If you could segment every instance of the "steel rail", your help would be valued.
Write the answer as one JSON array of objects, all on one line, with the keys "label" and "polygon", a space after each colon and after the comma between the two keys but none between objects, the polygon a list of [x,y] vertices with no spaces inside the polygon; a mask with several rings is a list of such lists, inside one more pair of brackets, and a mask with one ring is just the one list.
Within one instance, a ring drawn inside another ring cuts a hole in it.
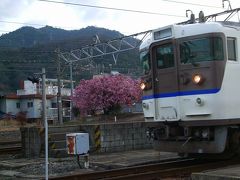
[{"label": "steel rail", "polygon": [[19,152],[23,149],[22,148],[21,146],[11,146],[13,147],[8,147],[0,148],[0,154],[10,154],[14,153]]},{"label": "steel rail", "polygon": [[162,163],[156,163],[154,164],[137,166],[112,170],[108,170],[104,171],[87,173],[81,174],[74,174],[66,176],[56,177],[52,177],[49,179],[69,180],[69,179],[73,180],[78,179],[91,180],[95,179],[114,180],[119,179],[117,180],[125,179],[123,180],[146,179],[155,179],[173,177],[183,177],[189,176],[193,172],[199,172],[205,170],[217,168],[222,167],[229,165],[238,164],[240,160],[232,160],[228,161],[224,160],[218,161],[208,161],[201,159],[184,159],[184,160],[164,162]]},{"label": "steel rail", "polygon": [[172,168],[173,164],[174,164],[178,166],[182,166],[184,164],[191,164],[194,159],[184,159],[180,158],[182,159],[169,160],[165,162],[155,163],[153,164],[141,165],[129,167],[116,169],[112,170],[108,170],[93,172],[81,174],[74,174],[58,177],[52,177],[49,179],[59,179],[64,180],[73,179],[103,179],[116,177],[121,176],[126,176],[132,174],[145,173],[151,171],[155,171],[160,169],[162,170]]},{"label": "steel rail", "polygon": [[17,144],[21,144],[21,141],[19,140],[13,140],[9,141],[0,141],[0,146],[3,145]]},{"label": "steel rail", "polygon": [[168,178],[171,179],[175,179],[185,177],[190,177],[192,173],[199,172],[206,170],[214,169],[224,167],[231,165],[234,165],[239,164],[239,160],[233,160],[235,161],[230,160],[232,161],[224,161],[208,162],[190,165],[183,165],[183,167],[173,167],[175,166],[174,164],[172,168],[161,170],[151,171],[142,173],[125,175],[123,176],[112,177],[108,178],[104,178],[104,180],[135,180],[144,179],[144,180]]},{"label": "steel rail", "polygon": [[14,140],[15,141],[1,141],[0,144],[0,154],[12,154],[18,152],[20,152],[22,149],[21,144],[20,146],[21,142],[22,141],[18,141]]}]

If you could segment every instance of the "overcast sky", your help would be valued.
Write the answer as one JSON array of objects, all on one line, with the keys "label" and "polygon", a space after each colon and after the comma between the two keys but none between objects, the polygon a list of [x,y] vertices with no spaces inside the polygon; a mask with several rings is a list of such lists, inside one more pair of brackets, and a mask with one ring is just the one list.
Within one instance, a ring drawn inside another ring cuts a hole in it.
[{"label": "overcast sky", "polygon": [[[77,3],[88,5],[132,10],[159,13],[163,15],[129,12],[97,8],[86,7],[52,3],[35,0],[0,0],[0,34],[10,32],[29,24],[37,28],[48,25],[65,29],[80,29],[89,26],[97,26],[119,31],[126,35],[132,34],[143,31],[157,28],[162,26],[187,20],[186,15],[186,10],[189,9],[197,16],[200,10],[203,10],[206,15],[219,12],[227,9],[229,3],[225,1],[225,9],[222,8],[222,0],[142,0],[53,0],[55,1]],[[239,0],[230,0],[233,9],[240,7]],[[26,23],[24,24],[19,24],[17,23]]]}]

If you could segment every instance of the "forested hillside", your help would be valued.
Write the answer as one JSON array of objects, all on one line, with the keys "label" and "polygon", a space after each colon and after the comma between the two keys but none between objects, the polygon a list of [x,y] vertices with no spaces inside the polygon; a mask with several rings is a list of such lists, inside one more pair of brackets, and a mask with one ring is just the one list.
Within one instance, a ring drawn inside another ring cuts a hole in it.
[{"label": "forested hillside", "polygon": [[[42,67],[45,67],[47,72],[47,78],[56,78],[56,62],[57,56],[55,52],[57,48],[64,52],[69,50],[78,49],[84,46],[94,43],[93,38],[97,34],[101,42],[121,37],[124,35],[116,31],[91,26],[83,29],[69,31],[48,26],[38,29],[31,27],[23,27],[13,32],[0,36],[0,70],[1,74],[0,83],[0,92],[6,92],[18,90],[20,80],[23,80],[33,73],[40,72]],[[137,50],[132,50],[118,56],[118,62],[115,64],[112,56],[108,56],[82,62],[78,63],[74,65],[74,80],[78,81],[81,79],[87,79],[91,78],[93,74],[110,71],[110,69],[119,71],[125,74],[130,74],[136,77],[141,73]],[[62,62],[61,66],[62,70],[62,78],[69,79],[69,70],[67,65]]]}]

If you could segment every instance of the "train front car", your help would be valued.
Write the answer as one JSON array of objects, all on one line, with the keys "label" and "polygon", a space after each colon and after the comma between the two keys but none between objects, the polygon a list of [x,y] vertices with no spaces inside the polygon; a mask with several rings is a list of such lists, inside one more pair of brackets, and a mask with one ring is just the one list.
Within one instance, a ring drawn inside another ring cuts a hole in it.
[{"label": "train front car", "polygon": [[153,141],[154,147],[158,150],[163,151],[185,153],[221,153],[228,149],[239,147],[240,101],[240,85],[239,81],[240,73],[239,55],[240,49],[240,31],[240,24],[228,22],[207,22],[181,25],[174,25],[155,30],[152,33],[151,39],[144,42],[140,48],[140,55],[145,73],[142,86],[143,92],[143,109],[146,122],[155,122],[153,126],[149,128],[147,134]]}]

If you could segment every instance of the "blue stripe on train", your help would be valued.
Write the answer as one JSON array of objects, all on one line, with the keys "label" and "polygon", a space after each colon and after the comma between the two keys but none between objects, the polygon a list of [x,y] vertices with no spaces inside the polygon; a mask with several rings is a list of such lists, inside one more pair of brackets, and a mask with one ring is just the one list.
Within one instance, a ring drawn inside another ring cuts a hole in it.
[{"label": "blue stripe on train", "polygon": [[143,100],[158,98],[165,98],[169,97],[184,96],[192,95],[205,94],[214,94],[218,92],[219,92],[220,89],[207,89],[203,90],[197,90],[187,91],[183,91],[168,93],[152,94],[154,95],[143,96],[142,99]]}]

